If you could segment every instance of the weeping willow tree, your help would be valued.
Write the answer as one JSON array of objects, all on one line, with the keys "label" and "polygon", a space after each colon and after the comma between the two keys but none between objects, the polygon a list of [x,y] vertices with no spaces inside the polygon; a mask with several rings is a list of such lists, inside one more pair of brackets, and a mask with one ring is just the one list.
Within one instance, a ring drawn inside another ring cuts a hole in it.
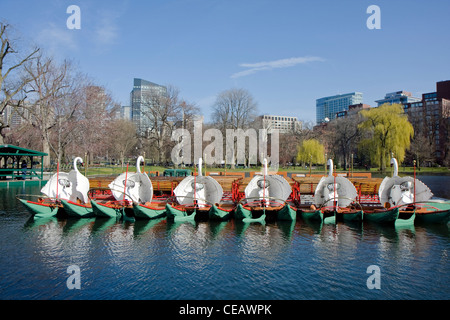
[{"label": "weeping willow tree", "polygon": [[365,134],[365,138],[362,139],[361,144],[362,149],[368,150],[371,162],[379,166],[381,171],[385,171],[387,165],[392,152],[400,163],[405,158],[405,152],[410,146],[414,131],[412,124],[408,121],[407,116],[403,113],[403,108],[401,104],[385,104],[379,107],[361,111],[360,114],[366,119],[358,126]]},{"label": "weeping willow tree", "polygon": [[302,162],[303,164],[308,163],[322,164],[325,163],[324,151],[324,147],[318,140],[314,139],[308,139],[304,140],[298,148],[297,159],[298,162]]}]

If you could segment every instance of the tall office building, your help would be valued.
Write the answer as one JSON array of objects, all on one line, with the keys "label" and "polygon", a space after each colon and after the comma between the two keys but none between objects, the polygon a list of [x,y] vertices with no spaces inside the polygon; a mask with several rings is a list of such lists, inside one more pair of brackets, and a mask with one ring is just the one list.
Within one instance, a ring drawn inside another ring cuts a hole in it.
[{"label": "tall office building", "polygon": [[121,106],[120,111],[120,116],[119,118],[123,119],[130,120],[132,119],[131,110],[131,106]]},{"label": "tall office building", "polygon": [[436,92],[426,93],[422,94],[422,99],[417,102],[407,103],[403,105],[405,112],[414,128],[415,135],[421,134],[429,139],[433,146],[434,152],[434,157],[437,163],[447,165],[449,160],[450,145],[449,144],[450,118],[450,80],[445,81],[436,82]]},{"label": "tall office building", "polygon": [[280,133],[291,133],[302,129],[302,122],[298,121],[297,117],[283,116],[267,115],[263,115],[259,117],[262,122],[262,127],[268,130],[269,135],[273,129],[278,129]]},{"label": "tall office building", "polygon": [[321,98],[316,100],[316,120],[317,124],[323,123],[333,119],[335,119],[337,113],[343,111],[347,111],[350,105],[362,104],[363,100],[363,94],[359,92],[352,92],[354,93],[343,94]]},{"label": "tall office building", "polygon": [[396,92],[387,93],[384,99],[379,100],[375,101],[377,103],[377,107],[387,103],[390,104],[395,104],[393,103],[402,104],[411,103],[421,101],[421,99],[419,98],[413,97],[411,93],[410,92],[402,91],[398,91]]},{"label": "tall office building", "polygon": [[148,111],[151,106],[151,96],[154,95],[163,95],[163,96],[167,94],[167,87],[153,83],[149,81],[137,78],[134,78],[134,82],[133,89],[130,94],[131,115],[131,119],[135,124],[139,133],[144,135],[150,128],[150,121],[149,117],[151,116]]},{"label": "tall office building", "polygon": [[[4,112],[0,114],[3,118],[3,123],[8,125],[12,129],[17,127],[28,123],[33,119],[29,111],[29,107],[28,102],[25,102],[26,107],[14,107],[10,105],[7,105],[3,111]],[[17,103],[17,101],[13,101],[13,103]]]}]

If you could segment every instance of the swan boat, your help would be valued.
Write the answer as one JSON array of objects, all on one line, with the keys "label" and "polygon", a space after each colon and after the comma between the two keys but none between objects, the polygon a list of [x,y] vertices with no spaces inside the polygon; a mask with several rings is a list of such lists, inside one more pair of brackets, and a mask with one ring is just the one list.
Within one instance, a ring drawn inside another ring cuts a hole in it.
[{"label": "swan boat", "polygon": [[424,202],[418,202],[414,203],[415,209],[416,221],[424,223],[440,223],[444,224],[450,221],[450,200],[431,199]]},{"label": "swan boat", "polygon": [[30,212],[34,219],[46,218],[55,217],[59,211],[63,209],[62,205],[59,200],[54,199],[43,196],[38,196],[37,200],[25,199],[21,197],[29,197],[26,195],[21,195],[16,198],[27,208],[27,210]]},{"label": "swan boat", "polygon": [[164,207],[150,206],[153,194],[153,190],[151,182],[149,178],[146,174],[141,172],[140,163],[145,159],[140,155],[137,160],[135,173],[126,172],[121,174],[112,181],[108,186],[111,193],[112,197],[100,200],[91,198],[91,203],[95,213],[99,217],[117,218],[122,216],[125,218],[157,218],[163,216],[165,211]]},{"label": "swan boat", "polygon": [[130,200],[132,201],[133,210],[135,218],[140,219],[156,219],[161,218],[166,216],[166,201],[157,201],[153,199],[153,186],[150,179],[147,174],[141,172],[140,164],[145,161],[141,155],[137,161],[136,166],[137,170],[136,176],[132,178],[138,185],[139,190],[135,189],[131,196]]},{"label": "swan boat", "polygon": [[413,224],[418,212],[429,213],[440,211],[432,209],[432,206],[428,206],[428,209],[416,210],[418,208],[424,208],[424,206],[416,205],[416,203],[425,202],[429,200],[433,195],[429,188],[422,182],[414,177],[402,177],[398,176],[398,161],[392,156],[390,163],[393,168],[393,176],[384,178],[380,185],[378,193],[380,202],[377,206],[364,207],[364,218],[369,221],[380,223],[393,223],[397,226],[408,225]]},{"label": "swan boat", "polygon": [[[24,199],[19,196],[17,198],[32,214],[34,218],[44,218],[53,217],[60,213],[64,213],[77,216],[82,215],[89,214],[89,209],[84,208],[82,204],[87,202],[87,192],[89,189],[89,180],[79,173],[77,166],[77,162],[83,162],[82,158],[76,157],[73,163],[74,167],[75,168],[68,173],[59,171],[59,164],[57,170],[57,171],[41,189],[42,196],[41,194],[36,201]],[[66,205],[69,203],[80,205],[79,214],[72,212],[72,206]]]},{"label": "swan boat", "polygon": [[221,201],[223,194],[223,190],[220,184],[215,179],[210,176],[202,176],[202,158],[199,158],[198,167],[198,175],[188,176],[181,181],[174,190],[175,196],[166,205],[167,215],[168,219],[176,221],[183,221],[206,220],[209,218],[210,210],[213,206],[219,217],[221,215],[218,208],[215,204]]},{"label": "swan boat", "polygon": [[322,177],[317,186],[314,195],[314,203],[315,207],[311,208],[308,213],[303,213],[302,216],[306,218],[314,217],[330,223],[336,222],[336,220],[349,221],[362,221],[363,217],[363,212],[362,208],[356,200],[357,196],[357,192],[355,187],[351,181],[344,177],[336,176],[333,173],[333,162],[330,158],[327,163],[329,167],[329,175]]},{"label": "swan boat", "polygon": [[268,168],[267,159],[263,160],[263,170],[262,175],[254,176],[245,189],[245,196],[237,205],[235,213],[235,218],[244,222],[264,222],[266,219],[271,220],[285,220],[292,221],[296,220],[296,211],[287,201],[292,191],[290,186],[284,177],[277,175],[268,175]]},{"label": "swan boat", "polygon": [[86,218],[95,216],[93,209],[89,200],[88,193],[90,189],[90,184],[89,179],[80,173],[77,167],[77,163],[79,162],[83,165],[83,159],[80,157],[75,157],[73,164],[73,170],[69,171],[68,178],[72,185],[73,189],[68,199],[61,199],[61,202],[64,209],[68,216],[73,217],[82,218]]}]

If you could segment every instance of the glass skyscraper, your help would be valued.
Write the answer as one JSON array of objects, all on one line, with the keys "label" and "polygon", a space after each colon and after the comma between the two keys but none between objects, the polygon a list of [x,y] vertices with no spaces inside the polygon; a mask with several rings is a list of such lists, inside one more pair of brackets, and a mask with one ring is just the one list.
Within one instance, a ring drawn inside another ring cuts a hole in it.
[{"label": "glass skyscraper", "polygon": [[393,103],[402,104],[417,102],[421,101],[421,99],[419,98],[413,97],[411,93],[410,92],[402,91],[396,91],[398,92],[394,92],[388,93],[386,94],[384,99],[382,99],[375,101],[378,105],[379,106],[380,106],[387,103],[390,104],[395,104]]},{"label": "glass skyscraper", "polygon": [[350,105],[359,104],[363,102],[363,94],[359,92],[354,92],[352,93],[344,94],[332,96],[321,98],[316,100],[316,120],[317,124],[323,123],[336,118],[336,114],[339,112],[348,110]]},{"label": "glass skyscraper", "polygon": [[150,104],[152,99],[150,99],[151,95],[167,95],[167,88],[163,86],[153,83],[149,81],[137,78],[134,78],[134,82],[133,89],[130,94],[131,113],[131,117],[136,126],[139,133],[144,134],[150,127],[150,113],[146,111],[148,111],[151,106]]}]

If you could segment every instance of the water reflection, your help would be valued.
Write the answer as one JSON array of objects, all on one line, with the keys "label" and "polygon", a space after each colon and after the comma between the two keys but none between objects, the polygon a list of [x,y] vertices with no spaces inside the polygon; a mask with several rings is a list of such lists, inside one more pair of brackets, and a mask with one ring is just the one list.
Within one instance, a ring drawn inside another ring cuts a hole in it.
[{"label": "water reflection", "polygon": [[[448,271],[449,225],[424,225],[416,223],[413,227],[403,228],[367,223],[347,223],[327,224],[299,219],[294,222],[244,223],[240,221],[177,223],[164,219],[127,221],[112,219],[59,219],[34,220],[29,218],[29,214],[14,197],[15,193],[25,193],[21,190],[9,191],[0,194],[0,231],[0,265],[2,269],[0,298],[63,299],[77,298],[92,299],[312,299],[423,298],[424,294],[429,298],[448,299],[450,295],[448,284],[450,280]],[[68,291],[65,286],[67,267],[74,264],[80,267],[82,274],[82,291]],[[382,291],[366,290],[367,267],[374,264],[380,266],[382,273]]]},{"label": "water reflection", "polygon": [[220,250],[231,243],[237,244],[244,259],[275,260],[297,243],[312,244],[318,260],[338,261],[339,258],[352,259],[363,242],[372,247],[372,261],[382,261],[396,257],[400,259],[411,259],[412,256],[425,255],[433,245],[433,235],[448,239],[449,233],[448,225],[413,226],[400,228],[367,223],[352,224],[348,223],[326,224],[300,220],[291,222],[283,221],[263,224],[238,221],[216,222],[172,222],[162,218],[154,220],[120,221],[116,219],[64,219],[50,218],[37,220],[29,219],[24,226],[24,230],[31,232],[42,254],[51,255],[55,258],[64,254],[83,261],[88,258],[90,249],[95,239],[99,239],[111,255],[120,256],[136,249],[136,245],[167,242],[167,246],[176,254],[182,263],[190,259],[196,263],[202,263],[197,258],[213,248]]}]

